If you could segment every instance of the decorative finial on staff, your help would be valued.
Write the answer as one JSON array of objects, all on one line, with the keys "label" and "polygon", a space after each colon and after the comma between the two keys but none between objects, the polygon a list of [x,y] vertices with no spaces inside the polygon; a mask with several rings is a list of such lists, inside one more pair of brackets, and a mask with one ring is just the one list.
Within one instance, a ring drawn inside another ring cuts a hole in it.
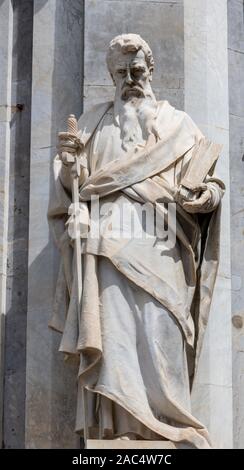
[{"label": "decorative finial on staff", "polygon": [[72,134],[76,136],[77,136],[78,130],[78,123],[76,118],[74,114],[70,114],[67,120],[67,129],[68,133]]}]

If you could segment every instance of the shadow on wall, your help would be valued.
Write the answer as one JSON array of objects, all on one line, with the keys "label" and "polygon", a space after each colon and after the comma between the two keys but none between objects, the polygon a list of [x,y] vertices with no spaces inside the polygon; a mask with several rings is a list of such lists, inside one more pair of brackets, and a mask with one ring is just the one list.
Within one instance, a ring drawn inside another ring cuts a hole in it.
[{"label": "shadow on wall", "polygon": [[11,137],[10,160],[9,199],[8,252],[6,305],[7,309],[5,331],[5,364],[4,397],[4,425],[3,439],[5,448],[23,448],[25,439],[25,412],[26,358],[26,338],[28,282],[28,240],[29,218],[29,185],[31,113],[32,48],[33,21],[33,0],[26,0],[22,3],[17,0],[12,0],[13,12],[13,40],[12,63],[12,105],[14,106],[10,125]]},{"label": "shadow on wall", "polygon": [[34,2],[34,14],[38,13],[50,0],[39,0]]}]

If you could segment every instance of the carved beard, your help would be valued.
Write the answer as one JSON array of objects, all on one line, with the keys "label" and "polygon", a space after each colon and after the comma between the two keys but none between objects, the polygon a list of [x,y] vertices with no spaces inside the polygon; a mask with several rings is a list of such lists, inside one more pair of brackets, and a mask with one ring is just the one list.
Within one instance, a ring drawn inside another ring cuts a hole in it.
[{"label": "carved beard", "polygon": [[157,109],[157,103],[153,93],[151,93],[144,97],[136,97],[134,96],[125,101],[118,96],[116,96],[114,106],[115,119],[121,130],[122,148],[127,151],[138,145],[143,146],[147,142],[149,135],[154,135],[157,141],[159,137],[156,125]]}]

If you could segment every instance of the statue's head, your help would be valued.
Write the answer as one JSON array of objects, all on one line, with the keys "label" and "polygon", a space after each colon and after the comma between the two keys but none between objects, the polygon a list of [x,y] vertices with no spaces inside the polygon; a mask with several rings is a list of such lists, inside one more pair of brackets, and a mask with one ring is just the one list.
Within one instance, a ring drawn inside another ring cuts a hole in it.
[{"label": "statue's head", "polygon": [[151,49],[145,41],[137,34],[124,34],[114,38],[110,43],[107,55],[107,66],[116,87],[116,91],[120,95],[121,99],[125,101],[134,96],[139,97],[146,96],[147,91],[151,89],[150,82],[152,79],[152,75],[154,66],[154,62]]}]

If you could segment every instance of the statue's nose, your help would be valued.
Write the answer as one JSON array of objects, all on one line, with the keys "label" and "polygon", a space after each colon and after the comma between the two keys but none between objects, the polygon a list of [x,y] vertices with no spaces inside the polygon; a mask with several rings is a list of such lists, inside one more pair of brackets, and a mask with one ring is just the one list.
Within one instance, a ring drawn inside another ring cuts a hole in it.
[{"label": "statue's nose", "polygon": [[134,82],[133,81],[131,77],[130,71],[128,68],[126,78],[126,82],[129,86],[130,85]]}]

